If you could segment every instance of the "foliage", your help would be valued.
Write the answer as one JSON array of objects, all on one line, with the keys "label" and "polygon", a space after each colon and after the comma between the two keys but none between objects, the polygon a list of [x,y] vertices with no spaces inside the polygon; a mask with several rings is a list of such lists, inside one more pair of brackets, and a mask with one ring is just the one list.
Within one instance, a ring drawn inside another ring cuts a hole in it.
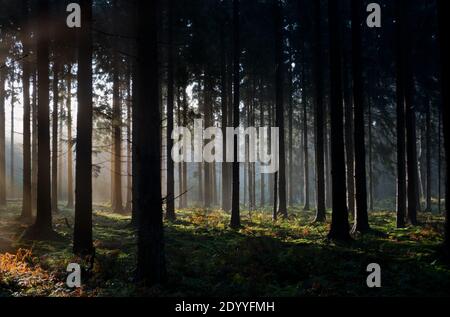
[{"label": "foliage", "polygon": [[[370,215],[373,233],[358,237],[351,244],[335,244],[325,240],[329,224],[312,224],[314,214],[292,207],[290,219],[273,222],[269,212],[243,212],[243,227],[237,231],[228,228],[229,214],[217,210],[207,211],[196,209],[177,211],[178,221],[166,224],[166,247],[169,278],[167,285],[147,289],[133,283],[133,272],[135,261],[135,232],[129,224],[130,217],[111,213],[105,209],[98,209],[94,214],[94,234],[96,250],[95,264],[91,273],[83,272],[83,288],[74,291],[65,286],[66,268],[69,263],[75,262],[87,266],[83,259],[76,258],[71,252],[71,226],[73,222],[72,211],[64,210],[55,216],[55,229],[67,240],[56,242],[15,242],[16,253],[5,253],[0,255],[0,295],[5,296],[31,295],[37,296],[261,296],[444,296],[450,286],[450,268],[441,263],[435,252],[442,239],[442,217],[435,214],[422,214],[422,227],[395,228],[395,215],[391,212],[377,212]],[[374,262],[382,266],[382,289],[370,289],[366,287],[367,265]],[[15,219],[15,212],[7,212],[2,218],[0,231],[7,227],[15,229],[15,240],[23,229]]]}]

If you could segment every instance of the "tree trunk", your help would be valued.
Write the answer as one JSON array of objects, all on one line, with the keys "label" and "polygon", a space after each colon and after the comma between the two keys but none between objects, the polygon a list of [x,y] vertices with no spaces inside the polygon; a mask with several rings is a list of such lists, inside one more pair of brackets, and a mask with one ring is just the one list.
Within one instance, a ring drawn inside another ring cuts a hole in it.
[{"label": "tree trunk", "polygon": [[[37,53],[38,87],[37,128],[38,143],[37,182],[37,211],[35,224],[29,228],[25,236],[31,239],[46,239],[54,235],[52,227],[50,168],[50,133],[49,110],[49,43],[48,30],[44,27],[37,29]],[[50,14],[49,1],[44,0],[39,2],[38,7],[39,17],[42,24],[49,19]]]},{"label": "tree trunk", "polygon": [[[233,127],[236,129],[239,125],[240,86],[240,15],[239,0],[233,0],[233,93]],[[233,149],[234,153],[232,167],[232,199],[231,220],[230,227],[236,229],[240,227],[240,221],[239,190],[240,189],[239,182],[239,173],[238,150],[238,140],[237,135],[234,135],[234,142]]]},{"label": "tree trunk", "polygon": [[10,122],[11,126],[10,135],[10,191],[9,195],[11,199],[15,199],[15,163],[14,159],[15,137],[15,122],[14,118],[15,114],[15,89],[14,85],[15,75],[15,63],[13,60],[12,65],[12,72],[13,70],[11,85],[11,101]]},{"label": "tree trunk", "polygon": [[[362,6],[360,0],[352,0],[351,4],[352,10],[352,51],[353,89],[354,111],[354,131],[355,153],[354,159],[355,163],[355,177],[356,203],[355,222],[352,231],[355,232],[365,233],[370,229],[368,221],[366,180],[365,139],[363,83],[362,62],[362,53],[361,16]],[[351,110],[350,115],[347,119],[351,119]]]},{"label": "tree trunk", "polygon": [[73,194],[74,190],[73,189],[73,157],[72,122],[72,64],[68,64],[68,71],[66,80],[67,82],[67,97],[66,101],[67,115],[67,204],[66,208],[72,209],[74,205]]},{"label": "tree trunk", "polygon": [[158,48],[157,40],[158,28],[157,16],[158,0],[138,1],[138,41],[137,45],[138,55],[138,75],[137,90],[139,102],[134,110],[137,114],[138,121],[133,123],[133,130],[137,129],[139,136],[139,143],[133,142],[137,154],[134,160],[137,174],[134,175],[137,180],[136,200],[139,218],[137,264],[136,275],[136,280],[148,285],[152,285],[166,282],[166,271],[164,247],[164,236],[161,194],[161,185],[159,181],[149,182],[148,179],[159,180],[161,176],[160,166],[161,158],[161,116],[159,103]]},{"label": "tree trunk", "polygon": [[431,104],[431,100],[428,100],[426,108],[426,212],[432,212],[431,200],[432,196],[431,191],[431,172],[432,174],[431,165],[431,110],[430,112]]},{"label": "tree trunk", "polygon": [[374,206],[374,191],[373,186],[374,188],[373,173],[373,144],[372,123],[372,112],[371,105],[372,101],[369,97],[368,100],[368,139],[369,159],[369,163],[368,161],[369,169],[369,210],[373,212]]},{"label": "tree trunk", "polygon": [[340,1],[332,0],[329,3],[330,52],[330,75],[331,91],[330,96],[331,118],[331,152],[332,186],[332,221],[328,238],[336,240],[350,240],[349,229],[348,212],[346,204],[345,155],[345,151],[343,131],[343,104],[341,64],[342,61],[339,35],[340,23]]},{"label": "tree trunk", "polygon": [[127,102],[126,100],[127,108],[127,125],[126,123],[127,131],[127,140],[126,144],[127,152],[127,184],[126,201],[126,205],[125,210],[130,213],[132,209],[132,143],[131,120],[132,116],[131,109],[132,98],[131,87],[131,64],[128,65],[127,78],[126,76],[127,81],[126,85],[127,89]]},{"label": "tree trunk", "polygon": [[79,30],[78,39],[78,63],[77,98],[78,102],[77,125],[75,188],[75,214],[74,235],[73,250],[75,254],[89,254],[93,251],[92,232],[92,130],[93,126],[92,79],[92,57],[93,53],[92,32],[92,0],[81,0],[80,5],[83,13],[82,18],[82,26]]},{"label": "tree trunk", "polygon": [[282,2],[279,0],[274,0],[275,28],[275,49],[276,77],[276,87],[275,91],[276,99],[276,125],[279,129],[279,158],[278,181],[278,186],[279,188],[278,193],[279,197],[278,212],[281,215],[286,219],[288,215],[287,208],[286,185],[286,161],[284,121],[284,112],[283,89],[284,83],[283,36],[283,25]]},{"label": "tree trunk", "polygon": [[58,212],[58,115],[59,91],[58,87],[59,77],[59,64],[55,59],[53,66],[53,101],[52,124],[52,159],[51,170],[52,172],[51,177],[52,179],[51,184],[52,188],[51,197],[51,204],[52,212]]},{"label": "tree trunk", "polygon": [[313,7],[314,9],[313,15],[315,20],[313,34],[315,41],[313,59],[314,93],[315,119],[315,136],[316,146],[315,150],[316,170],[316,198],[317,202],[315,222],[323,222],[326,220],[325,199],[325,186],[324,163],[324,127],[323,90],[322,49],[321,20],[322,16],[321,11],[321,5],[320,1],[314,1]]},{"label": "tree trunk", "polygon": [[[6,176],[5,141],[5,103],[6,93],[5,89],[6,73],[6,68],[0,68],[0,208],[5,208],[7,203],[6,200]],[[4,52],[0,52],[0,65],[4,65],[5,59],[2,53]]]},{"label": "tree trunk", "polygon": [[405,87],[404,70],[405,66],[403,57],[404,55],[404,34],[405,30],[404,21],[404,15],[402,3],[402,0],[397,0],[396,5],[396,19],[397,23],[396,32],[396,41],[397,45],[396,50],[396,67],[397,77],[396,90],[397,106],[396,110],[397,118],[397,188],[397,204],[396,208],[397,218],[396,222],[397,228],[401,228],[405,227],[406,203],[406,163],[405,124]]},{"label": "tree trunk", "polygon": [[171,221],[174,221],[176,217],[175,215],[174,186],[174,163],[171,157],[171,153],[173,145],[172,134],[174,123],[174,59],[173,36],[173,0],[168,0],[168,59],[167,102],[167,117],[166,150],[167,174],[166,187],[166,218]]},{"label": "tree trunk", "polygon": [[[31,73],[30,64],[25,58],[22,62],[23,72],[22,71],[23,90],[23,198],[21,218],[26,221],[30,220],[32,216],[31,193],[31,148],[30,125],[30,75]],[[23,54],[25,55],[29,54],[29,46],[31,38],[30,36],[29,29],[24,25],[22,30],[23,34]],[[29,1],[22,1],[23,6],[22,8],[24,17],[29,17]],[[0,87],[2,84],[0,78]],[[0,100],[2,98],[0,92]]]}]

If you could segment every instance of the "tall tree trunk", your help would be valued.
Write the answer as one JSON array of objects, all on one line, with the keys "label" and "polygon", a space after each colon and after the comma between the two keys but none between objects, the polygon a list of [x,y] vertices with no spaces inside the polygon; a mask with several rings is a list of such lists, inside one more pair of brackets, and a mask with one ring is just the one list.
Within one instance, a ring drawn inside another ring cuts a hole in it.
[{"label": "tall tree trunk", "polygon": [[[182,202],[183,200],[182,208],[187,208],[188,206],[188,167],[187,162],[182,162],[183,168],[183,191]],[[183,85],[183,115],[182,113],[183,119],[183,126],[187,126],[188,122],[188,117],[187,119],[188,111],[188,97],[186,91],[186,87],[187,86]]]},{"label": "tall tree trunk", "polygon": [[15,163],[14,159],[15,137],[15,118],[14,120],[15,112],[15,88],[14,84],[15,78],[15,63],[13,60],[12,64],[12,68],[11,93],[11,100],[10,123],[11,127],[10,134],[10,195],[11,200],[15,198]]},{"label": "tall tree trunk", "polygon": [[432,197],[431,190],[432,186],[431,185],[431,172],[432,174],[431,165],[431,109],[430,111],[431,105],[431,100],[428,100],[426,108],[426,212],[432,212],[431,199],[431,195]]},{"label": "tall tree trunk", "polygon": [[[38,161],[37,165],[38,169],[37,174],[37,211],[35,223],[29,229],[24,236],[31,239],[46,239],[53,236],[51,204],[50,161],[50,133],[49,110],[49,30],[44,27],[40,27],[37,31],[37,51],[38,89],[37,125],[38,145]],[[42,0],[38,4],[39,19],[43,26],[50,16],[49,0]]]},{"label": "tall tree trunk", "polygon": [[138,57],[137,93],[139,102],[134,110],[137,114],[138,121],[133,123],[133,130],[137,129],[139,136],[139,143],[133,142],[137,154],[134,160],[137,172],[134,176],[137,180],[136,202],[139,216],[138,242],[136,280],[148,285],[158,284],[166,281],[166,271],[164,245],[164,239],[163,218],[161,196],[161,183],[157,181],[149,182],[149,179],[159,180],[161,176],[160,166],[161,158],[161,115],[159,103],[158,48],[157,40],[158,28],[158,0],[138,1],[138,41],[137,45]]},{"label": "tall tree trunk", "polygon": [[127,86],[127,102],[126,100],[127,108],[127,125],[126,123],[127,131],[127,140],[126,145],[127,151],[127,184],[126,201],[126,205],[125,210],[130,213],[132,209],[132,141],[131,122],[132,118],[131,107],[132,102],[131,81],[131,66],[129,63],[126,80],[127,78],[126,88]]},{"label": "tall tree trunk", "polygon": [[315,40],[314,47],[313,61],[314,93],[315,121],[315,138],[316,144],[315,148],[316,174],[316,198],[317,202],[315,222],[323,222],[326,220],[325,199],[325,186],[324,163],[324,129],[323,88],[322,49],[321,20],[322,16],[321,11],[321,5],[320,1],[314,1],[313,6],[313,18],[314,16],[313,36]]},{"label": "tall tree trunk", "polygon": [[92,130],[93,126],[92,77],[92,57],[93,53],[92,32],[92,0],[81,0],[80,5],[83,13],[82,18],[82,25],[78,32],[78,77],[77,98],[78,102],[77,125],[75,188],[75,214],[74,235],[73,250],[75,254],[89,254],[93,251],[92,232]]},{"label": "tall tree trunk", "polygon": [[373,167],[373,144],[372,123],[372,111],[371,107],[372,101],[369,97],[368,100],[368,140],[369,158],[369,163],[368,161],[369,168],[369,210],[373,212],[374,206],[374,194]]},{"label": "tall tree trunk", "polygon": [[168,70],[167,77],[168,75],[167,86],[167,117],[166,150],[167,173],[166,188],[166,218],[171,221],[175,220],[175,203],[174,199],[175,197],[174,192],[175,188],[174,175],[174,163],[171,157],[171,153],[173,145],[172,134],[174,123],[174,58],[173,35],[173,0],[168,0]]},{"label": "tall tree trunk", "polygon": [[[120,92],[120,62],[117,50],[118,50],[118,46],[114,44],[112,61],[113,65],[113,107],[112,111],[113,147],[114,164],[113,171],[113,202],[112,206],[114,212],[121,213],[123,212],[122,192],[122,148],[121,144],[122,138],[122,114]],[[118,14],[117,0],[113,0],[113,15],[115,34],[118,34],[118,25],[120,24]]]},{"label": "tall tree trunk", "polygon": [[[307,114],[308,110],[308,106],[306,90],[305,71],[305,63],[303,63],[302,70],[302,75],[303,85],[302,92],[303,114],[303,146],[303,171],[304,181],[303,179],[304,185],[304,210],[307,211],[310,209],[310,198],[309,194],[310,190],[309,181],[309,150],[308,141],[309,143],[308,134],[308,116]],[[303,60],[305,59],[303,56]]]},{"label": "tall tree trunk", "polygon": [[[260,207],[263,209],[266,203],[265,194],[265,181],[266,177],[264,173],[260,173]],[[260,127],[264,127],[264,108],[263,104],[261,104],[260,113]],[[261,138],[261,134],[259,137]]]},{"label": "tall tree trunk", "polygon": [[292,58],[292,54],[290,54],[290,59],[288,75],[288,88],[289,86],[288,93],[288,160],[289,164],[288,169],[288,205],[291,206],[294,204],[294,194],[293,187],[294,189],[293,178],[293,96],[292,98],[293,90],[293,79]]},{"label": "tall tree trunk", "polygon": [[276,125],[279,129],[279,158],[278,181],[278,186],[279,188],[278,193],[279,197],[278,212],[281,215],[285,218],[288,217],[286,195],[286,164],[284,120],[284,112],[283,89],[284,83],[283,36],[283,25],[282,2],[279,0],[274,0],[275,28],[275,52],[276,74],[276,87],[275,91],[276,99]]},{"label": "tall tree trunk", "polygon": [[406,167],[405,120],[405,81],[404,74],[405,62],[403,57],[404,55],[404,40],[405,24],[402,0],[397,0],[396,5],[396,41],[397,45],[396,50],[396,69],[397,75],[396,92],[397,104],[396,108],[397,120],[397,190],[397,203],[396,208],[397,218],[396,223],[398,228],[402,228],[405,226],[406,206]]},{"label": "tall tree trunk", "polygon": [[52,153],[51,176],[52,180],[51,183],[52,188],[51,197],[51,204],[52,212],[58,212],[58,119],[59,111],[58,107],[59,99],[59,91],[58,87],[59,77],[59,63],[55,59],[53,66],[53,101],[52,124]]},{"label": "tall tree trunk", "polygon": [[[227,57],[225,45],[225,34],[224,25],[221,26],[220,40],[221,52],[220,50],[221,73],[221,122],[223,138],[223,153],[226,153],[226,144],[227,140],[226,135],[226,128],[228,124],[228,102],[227,81]],[[222,170],[222,199],[221,206],[224,211],[230,211],[229,178],[229,170],[227,162],[221,162]]]},{"label": "tall tree trunk", "polygon": [[330,75],[331,91],[330,96],[331,118],[331,143],[332,195],[332,221],[328,238],[336,240],[350,240],[349,229],[348,212],[346,204],[345,155],[345,149],[343,131],[343,104],[341,64],[342,60],[339,34],[340,24],[340,1],[334,0],[329,0],[329,7],[330,48]]},{"label": "tall tree trunk", "polygon": [[71,209],[74,207],[74,203],[73,176],[73,148],[72,125],[72,64],[68,64],[67,83],[67,97],[66,101],[67,113],[67,166],[67,208]]},{"label": "tall tree trunk", "polygon": [[31,184],[32,192],[31,190],[32,202],[32,210],[37,210],[37,182],[38,160],[38,145],[37,116],[38,109],[37,98],[37,73],[34,69],[32,79],[33,88],[32,101],[32,144],[31,149],[32,165]]},{"label": "tall tree trunk", "polygon": [[[450,97],[450,65],[447,58],[450,53],[448,38],[449,40],[448,32],[449,24],[447,15],[450,9],[448,1],[438,0],[438,7],[440,47],[442,59],[441,58],[442,68],[442,93],[443,105],[442,109],[443,117],[444,141],[445,159],[448,167],[450,164],[450,113],[449,109]],[[445,206],[446,213],[444,243],[444,251],[448,258],[450,255],[450,188],[449,184],[450,176],[450,168],[446,168],[446,176]]]},{"label": "tall tree trunk", "polygon": [[[22,71],[23,91],[23,198],[21,218],[26,221],[30,220],[32,216],[31,193],[31,150],[30,127],[30,75],[31,73],[30,64],[25,58],[22,62],[23,73]],[[31,38],[30,36],[29,29],[24,25],[22,30],[23,34],[23,53],[25,56],[29,54],[29,46]],[[23,17],[29,17],[29,2],[26,0],[22,2]],[[0,86],[2,84],[0,79]]]},{"label": "tall tree trunk", "polygon": [[[240,86],[240,15],[239,0],[233,0],[233,93],[233,127],[236,129],[239,125]],[[239,182],[238,142],[237,135],[234,135],[234,142],[233,149],[234,153],[232,167],[232,199],[231,220],[230,227],[236,229],[240,227],[240,221],[239,190],[240,189]]]},{"label": "tall tree trunk", "polygon": [[[356,210],[355,215],[355,222],[352,231],[355,232],[365,233],[370,229],[368,221],[366,179],[366,167],[364,111],[363,82],[362,59],[362,48],[361,19],[362,3],[358,0],[352,0],[351,4],[352,16],[352,51],[353,89],[354,111],[354,131],[355,153],[354,157],[355,167]],[[351,110],[350,115],[347,119],[351,120]]]},{"label": "tall tree trunk", "polygon": [[[5,103],[6,93],[5,89],[6,73],[6,68],[0,68],[0,208],[5,208],[7,203],[6,202],[6,176],[5,143]],[[0,52],[0,65],[3,65],[5,61],[5,57],[1,54],[4,52]]]}]

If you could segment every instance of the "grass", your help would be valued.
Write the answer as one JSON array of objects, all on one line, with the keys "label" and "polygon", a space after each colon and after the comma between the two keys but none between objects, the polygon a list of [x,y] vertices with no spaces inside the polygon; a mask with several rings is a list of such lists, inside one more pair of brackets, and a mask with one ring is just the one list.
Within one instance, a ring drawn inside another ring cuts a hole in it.
[{"label": "grass", "polygon": [[[135,233],[129,225],[130,217],[110,213],[104,206],[94,212],[94,235],[96,251],[95,265],[91,274],[83,276],[82,289],[72,290],[65,287],[66,268],[69,263],[75,262],[86,266],[83,260],[72,255],[71,250],[72,229],[66,224],[73,226],[73,210],[63,210],[54,217],[55,229],[64,237],[63,241],[49,242],[17,241],[21,233],[26,227],[18,222],[19,206],[11,205],[0,216],[0,262],[0,296],[421,296],[448,296],[450,288],[450,268],[440,261],[435,253],[442,240],[443,217],[430,213],[420,215],[422,226],[403,229],[395,229],[395,215],[391,212],[375,212],[370,214],[371,224],[376,233],[357,237],[351,244],[336,244],[326,240],[329,224],[311,224],[314,214],[291,207],[289,219],[273,223],[270,213],[242,211],[242,229],[235,231],[228,228],[230,216],[224,212],[195,209],[177,211],[177,222],[165,224],[166,255],[169,279],[167,285],[144,289],[132,283],[136,252]],[[366,286],[367,265],[374,262],[380,264],[382,269],[382,288],[372,290]]]}]

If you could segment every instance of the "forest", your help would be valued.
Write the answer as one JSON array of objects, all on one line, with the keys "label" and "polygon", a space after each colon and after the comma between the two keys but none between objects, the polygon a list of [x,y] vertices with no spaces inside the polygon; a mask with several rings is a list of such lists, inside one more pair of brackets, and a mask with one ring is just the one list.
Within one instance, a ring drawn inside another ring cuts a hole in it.
[{"label": "forest", "polygon": [[450,296],[450,187],[446,186],[450,176],[450,130],[449,1],[441,0],[53,0],[0,0],[0,297],[309,297],[383,297]]}]

